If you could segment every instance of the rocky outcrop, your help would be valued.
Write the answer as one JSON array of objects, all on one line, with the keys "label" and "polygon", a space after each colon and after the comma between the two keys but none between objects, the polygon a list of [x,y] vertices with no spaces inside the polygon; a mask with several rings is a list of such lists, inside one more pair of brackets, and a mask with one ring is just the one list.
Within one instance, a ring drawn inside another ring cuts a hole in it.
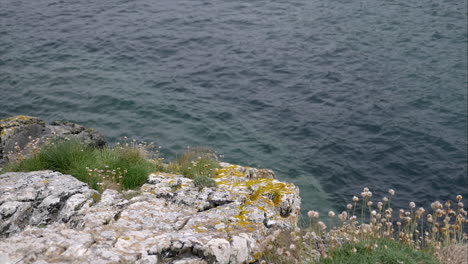
[{"label": "rocky outcrop", "polygon": [[87,185],[77,180],[72,176],[50,171],[38,171],[29,173],[6,173],[0,175],[0,180],[2,183],[0,187],[0,237],[7,237],[13,234],[21,231],[28,226],[45,226],[57,222],[65,223],[72,222],[73,217],[84,214],[87,210],[100,195],[97,191],[89,189]]},{"label": "rocky outcrop", "polygon": [[38,138],[43,139],[49,138],[53,136],[64,137],[76,137],[87,143],[100,147],[104,146],[107,143],[105,137],[101,134],[92,129],[83,127],[83,126],[69,122],[55,121],[49,124],[42,120],[35,117],[23,116],[21,115],[0,120],[0,166],[7,161],[10,153],[16,153],[20,150],[22,150],[24,155],[28,156],[28,151],[26,147],[31,141]]},{"label": "rocky outcrop", "polygon": [[266,237],[272,234],[274,229],[294,227],[297,221],[300,203],[299,191],[296,186],[276,180],[273,172],[222,163],[214,178],[217,187],[198,189],[191,180],[180,175],[164,173],[151,174],[146,183],[137,191],[118,192],[113,190],[105,190],[101,196],[71,176],[49,171],[22,173],[8,173],[0,175],[0,226],[0,263],[192,263],[250,263],[259,257]]}]

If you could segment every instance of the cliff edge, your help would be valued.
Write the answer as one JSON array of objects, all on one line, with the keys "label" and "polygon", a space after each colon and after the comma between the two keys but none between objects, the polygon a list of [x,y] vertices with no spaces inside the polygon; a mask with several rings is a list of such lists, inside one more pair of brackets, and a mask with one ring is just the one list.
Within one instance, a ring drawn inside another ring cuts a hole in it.
[{"label": "cliff edge", "polygon": [[294,228],[298,219],[300,207],[299,189],[295,185],[277,180],[273,171],[246,167],[221,162],[213,178],[216,186],[200,188],[190,179],[178,174],[155,172],[148,176],[146,183],[137,190],[126,191],[106,190],[101,194],[69,175],[51,171],[10,172],[0,175],[0,263],[192,263],[250,263],[259,258],[265,245],[274,238],[274,230]]}]

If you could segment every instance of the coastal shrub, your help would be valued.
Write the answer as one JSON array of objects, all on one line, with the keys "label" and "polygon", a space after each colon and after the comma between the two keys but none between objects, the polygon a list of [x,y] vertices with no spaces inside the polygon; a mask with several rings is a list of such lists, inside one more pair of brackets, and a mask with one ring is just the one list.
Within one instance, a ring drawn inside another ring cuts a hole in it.
[{"label": "coastal shrub", "polygon": [[[206,148],[199,148],[190,148],[178,158],[170,163],[169,162],[168,169],[169,171],[175,173],[179,173],[189,178],[194,179],[198,178],[198,183],[206,183],[210,182],[206,179],[213,177],[215,173],[216,169],[220,167],[217,158],[216,154],[212,151]],[[204,179],[199,177],[204,176]]]},{"label": "coastal shrub", "polygon": [[264,263],[406,263],[438,263],[436,257],[444,263],[456,263],[447,261],[447,252],[460,252],[456,254],[467,256],[468,252],[468,234],[466,233],[467,217],[461,195],[457,195],[455,203],[448,201],[443,204],[438,201],[432,202],[430,211],[426,214],[424,207],[417,208],[414,202],[409,203],[408,209],[393,210],[390,204],[396,191],[389,189],[388,196],[372,201],[373,194],[368,188],[364,188],[361,194],[361,198],[354,196],[343,212],[337,215],[331,210],[328,214],[328,221],[321,221],[319,213],[315,211],[308,211],[310,226],[302,229],[298,228],[289,232],[276,231],[276,233],[265,240],[266,248],[263,258]]},{"label": "coastal shrub", "polygon": [[4,169],[4,171],[20,171],[53,170],[72,175],[81,181],[88,183],[93,188],[101,191],[107,188],[118,189],[133,189],[139,187],[144,183],[151,172],[157,171],[163,169],[161,163],[157,160],[148,159],[148,154],[144,145],[138,144],[129,144],[121,145],[119,144],[114,147],[95,148],[76,139],[55,139],[41,147],[39,151],[28,158],[9,163]]}]

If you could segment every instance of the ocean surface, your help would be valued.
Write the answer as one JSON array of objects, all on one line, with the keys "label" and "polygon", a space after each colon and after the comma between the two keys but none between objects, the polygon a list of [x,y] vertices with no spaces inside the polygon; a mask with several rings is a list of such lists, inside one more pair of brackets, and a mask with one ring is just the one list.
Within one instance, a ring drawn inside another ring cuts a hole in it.
[{"label": "ocean surface", "polygon": [[169,161],[188,146],[207,146],[216,150],[228,162],[273,169],[281,180],[293,182],[300,186],[304,210],[343,210],[346,204],[366,186],[373,190],[375,200],[384,196],[389,188],[397,190],[393,206],[407,208],[409,200],[425,206],[436,199],[444,200],[461,194],[468,198],[467,158],[467,2],[458,0],[195,0],[54,0],[0,0],[0,118],[21,114],[37,116],[48,121],[66,120],[92,127],[106,134],[111,142],[117,142],[125,136],[158,144]]}]

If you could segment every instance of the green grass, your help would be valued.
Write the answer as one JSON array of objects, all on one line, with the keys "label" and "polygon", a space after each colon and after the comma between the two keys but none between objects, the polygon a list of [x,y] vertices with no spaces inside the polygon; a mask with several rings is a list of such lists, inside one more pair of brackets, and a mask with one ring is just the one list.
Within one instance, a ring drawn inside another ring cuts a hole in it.
[{"label": "green grass", "polygon": [[122,147],[118,146],[113,148],[107,147],[100,149],[87,145],[77,140],[70,140],[58,139],[43,146],[38,153],[34,154],[31,158],[5,165],[3,172],[12,171],[22,171],[53,170],[72,175],[79,180],[87,183],[93,188],[99,190],[98,182],[102,181],[102,177],[98,177],[98,173],[90,173],[86,168],[95,169],[95,168],[106,171],[110,171],[109,174],[114,170],[126,171],[121,180],[121,189],[134,189],[144,184],[149,174],[162,169],[160,165],[147,159],[145,151],[140,148],[130,146],[126,147]]},{"label": "green grass", "polygon": [[195,186],[201,189],[204,187],[215,187],[216,185],[212,178],[202,175],[204,176],[195,176],[193,180],[193,182]]},{"label": "green grass", "polygon": [[216,168],[220,167],[216,156],[213,152],[208,149],[204,148],[191,148],[175,160],[168,165],[168,170],[174,173],[179,173],[189,178],[194,179],[200,176],[204,176],[210,178],[214,175]]},{"label": "green grass", "polygon": [[[324,259],[319,263],[332,264],[344,263],[349,264],[375,264],[379,263],[384,264],[396,264],[403,263],[408,264],[413,263],[422,264],[441,263],[433,255],[427,252],[413,249],[399,242],[387,239],[378,239],[374,240],[363,241],[355,244],[346,244],[339,248],[329,251],[329,258]],[[374,244],[378,246],[377,248],[373,248]],[[352,251],[356,248],[356,252]]]}]

